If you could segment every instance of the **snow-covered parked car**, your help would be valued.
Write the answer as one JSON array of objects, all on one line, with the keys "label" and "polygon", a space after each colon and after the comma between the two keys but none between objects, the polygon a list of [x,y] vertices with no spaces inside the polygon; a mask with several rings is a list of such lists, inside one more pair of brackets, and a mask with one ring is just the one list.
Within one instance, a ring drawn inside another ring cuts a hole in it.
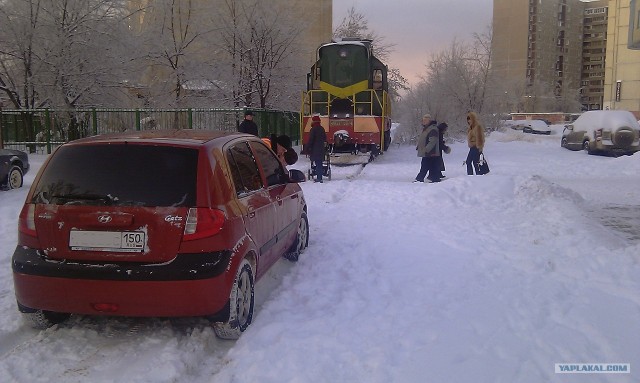
[{"label": "snow-covered parked car", "polygon": [[509,128],[515,130],[521,131],[525,133],[538,134],[550,135],[552,131],[549,126],[545,121],[541,120],[504,120],[500,122],[500,126],[504,128]]},{"label": "snow-covered parked car", "polygon": [[523,126],[520,123],[522,122],[519,120],[500,120],[499,124],[501,128],[508,128],[516,130],[522,130]]},{"label": "snow-covered parked car", "polygon": [[640,149],[640,126],[637,120],[631,112],[620,110],[611,110],[607,111],[586,111],[571,124],[565,126],[561,140],[561,146],[573,150],[584,150],[591,154],[599,153],[606,154],[632,154]]},{"label": "snow-covered parked car", "polygon": [[541,120],[524,120],[519,123],[522,127],[522,131],[525,133],[538,134],[549,135],[551,134],[551,130],[549,126],[545,121]]}]

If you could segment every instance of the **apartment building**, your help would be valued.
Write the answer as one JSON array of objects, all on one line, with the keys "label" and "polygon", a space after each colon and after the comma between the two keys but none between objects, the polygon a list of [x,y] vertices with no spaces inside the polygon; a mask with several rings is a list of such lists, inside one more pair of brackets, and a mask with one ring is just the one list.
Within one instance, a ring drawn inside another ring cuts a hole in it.
[{"label": "apartment building", "polygon": [[576,111],[580,109],[580,96],[582,61],[583,18],[584,4],[579,0],[494,0],[493,13],[492,74],[502,88],[497,92],[505,95],[505,104],[514,110],[524,112]]},{"label": "apartment building", "polygon": [[605,78],[603,100],[604,109],[619,110],[630,110],[640,117],[640,50],[629,49],[628,45],[630,10],[630,0],[609,0],[608,8],[607,48],[605,62]]},{"label": "apartment building", "polygon": [[582,50],[582,62],[583,64],[581,76],[581,101],[583,110],[599,110],[603,108],[604,100],[605,70],[605,64],[607,37],[608,7],[609,0],[601,0],[585,3]]}]

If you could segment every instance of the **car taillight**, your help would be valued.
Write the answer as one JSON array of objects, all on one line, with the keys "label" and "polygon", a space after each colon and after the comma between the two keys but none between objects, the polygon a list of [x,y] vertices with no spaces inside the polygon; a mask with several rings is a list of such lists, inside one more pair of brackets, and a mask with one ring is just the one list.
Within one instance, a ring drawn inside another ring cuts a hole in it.
[{"label": "car taillight", "polygon": [[201,208],[190,208],[187,217],[184,233],[183,240],[186,241],[194,240],[214,236],[220,232],[225,222],[225,213],[217,209]]},{"label": "car taillight", "polygon": [[22,209],[19,216],[19,221],[18,228],[21,233],[34,237],[37,237],[37,234],[35,224],[35,204],[25,204]]}]

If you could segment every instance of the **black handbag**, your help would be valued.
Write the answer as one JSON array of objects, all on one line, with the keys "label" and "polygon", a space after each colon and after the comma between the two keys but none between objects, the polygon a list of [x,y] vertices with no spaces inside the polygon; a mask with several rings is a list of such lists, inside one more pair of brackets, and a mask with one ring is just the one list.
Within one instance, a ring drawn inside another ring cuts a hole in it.
[{"label": "black handbag", "polygon": [[490,172],[488,163],[485,158],[483,152],[482,154],[481,152],[480,157],[478,164],[478,173],[479,175],[483,175],[486,174]]}]

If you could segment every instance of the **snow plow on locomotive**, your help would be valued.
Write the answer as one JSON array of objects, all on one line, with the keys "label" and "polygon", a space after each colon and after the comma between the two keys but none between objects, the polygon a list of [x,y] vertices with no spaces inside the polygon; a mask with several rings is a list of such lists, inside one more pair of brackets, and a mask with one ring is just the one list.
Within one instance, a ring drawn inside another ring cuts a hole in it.
[{"label": "snow plow on locomotive", "polygon": [[391,122],[390,116],[391,106],[388,91],[388,67],[373,55],[371,40],[351,39],[343,39],[321,45],[317,51],[317,60],[307,77],[307,89],[302,95],[301,131],[303,142],[307,142],[311,124],[311,116],[318,115],[327,134],[329,155],[350,154],[365,156],[369,162],[388,148],[391,140],[390,134]]}]

